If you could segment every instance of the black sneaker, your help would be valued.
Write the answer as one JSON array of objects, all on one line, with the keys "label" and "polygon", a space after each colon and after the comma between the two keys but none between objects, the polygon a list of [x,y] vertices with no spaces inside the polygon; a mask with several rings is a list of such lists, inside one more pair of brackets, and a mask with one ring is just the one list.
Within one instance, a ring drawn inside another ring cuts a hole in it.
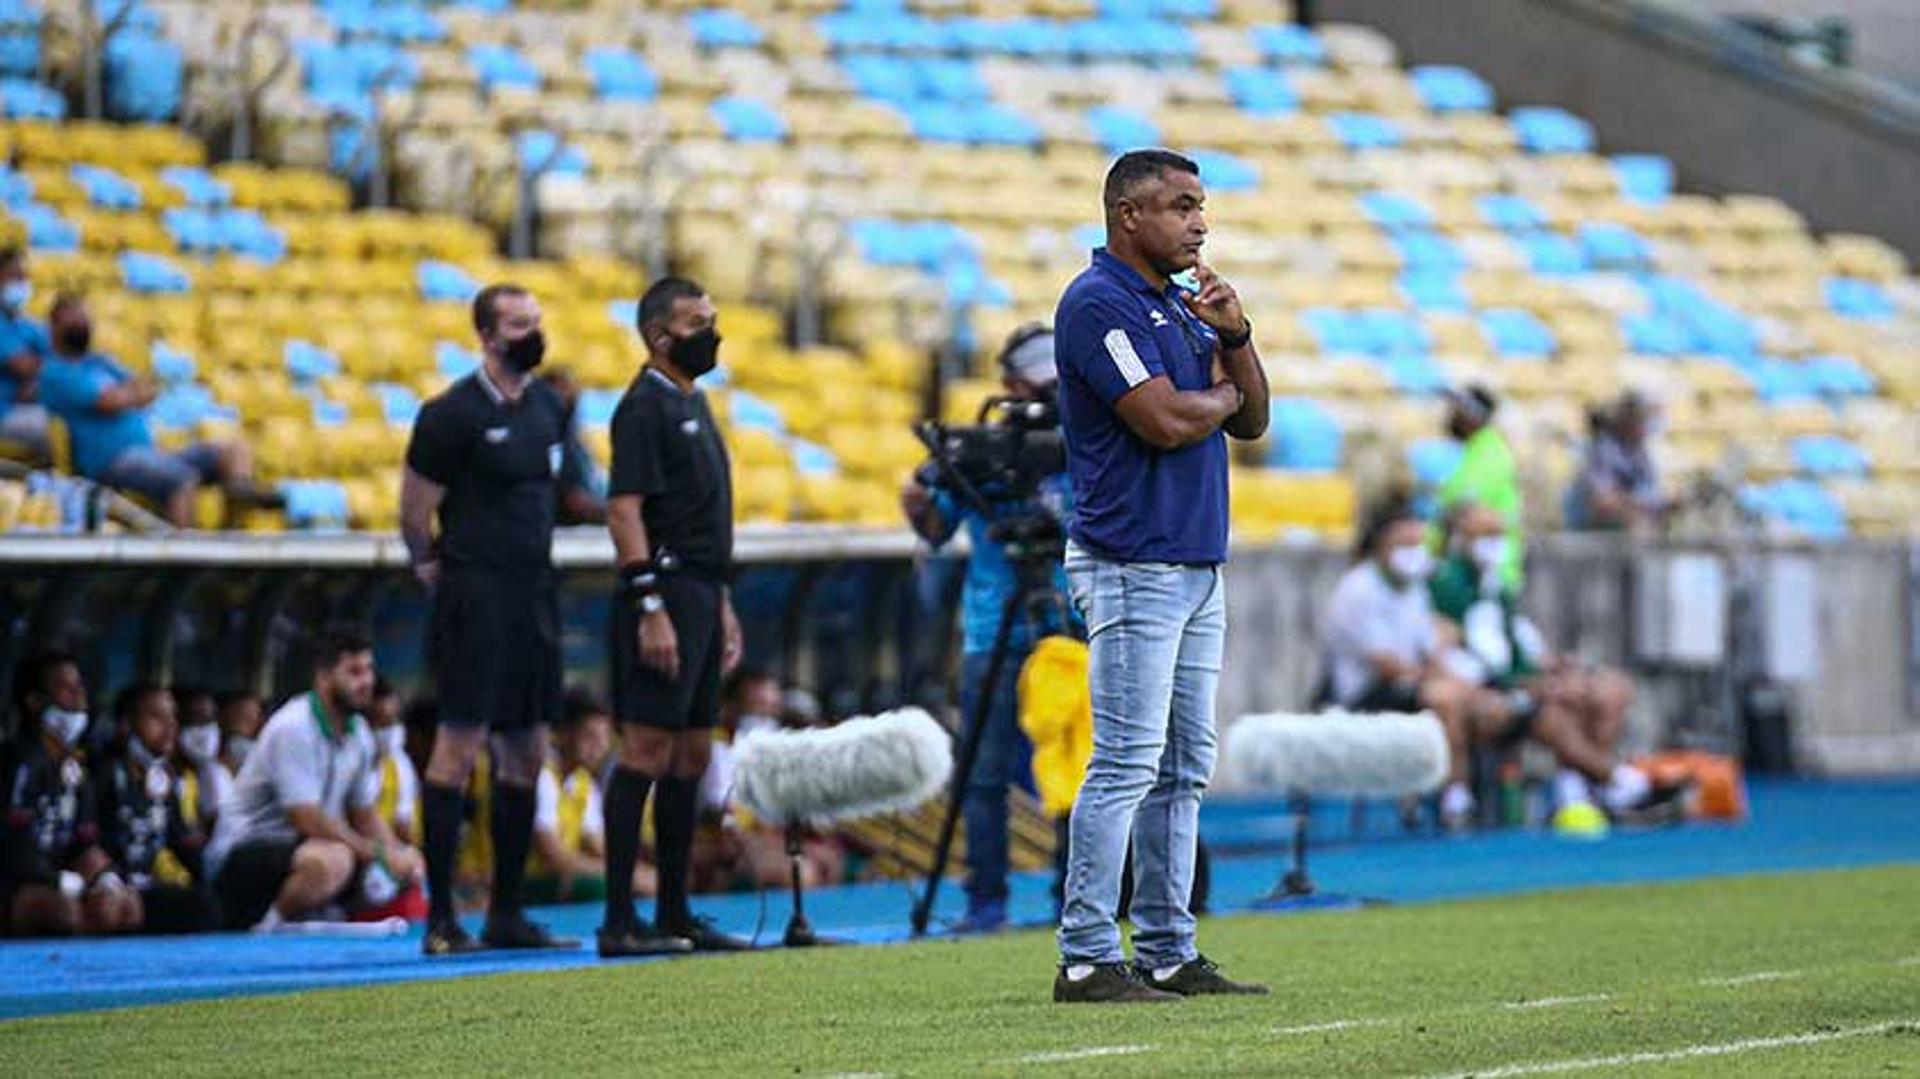
[{"label": "black sneaker", "polygon": [[543,926],[529,920],[520,912],[490,916],[480,938],[487,946],[502,949],[525,950],[566,950],[579,948],[581,943],[577,938],[555,937]]},{"label": "black sneaker", "polygon": [[1690,780],[1674,783],[1653,785],[1642,799],[1631,806],[1614,811],[1612,815],[1615,821],[1624,825],[1648,827],[1676,824],[1686,820],[1686,800],[1694,785]]},{"label": "black sneaker", "polygon": [[473,938],[456,920],[443,923],[429,922],[423,942],[423,953],[430,957],[441,957],[468,954],[484,950],[488,946]]},{"label": "black sneaker", "polygon": [[1181,995],[1150,987],[1139,979],[1132,967],[1125,963],[1093,964],[1086,976],[1077,980],[1069,977],[1070,966],[1062,966],[1056,978],[1053,990],[1053,1001],[1063,1003],[1167,1003],[1182,1000]]},{"label": "black sneaker", "polygon": [[1163,978],[1155,971],[1137,964],[1136,971],[1142,982],[1153,989],[1184,996],[1207,995],[1268,995],[1271,989],[1264,984],[1235,982],[1221,974],[1218,966],[1203,955],[1174,969]]},{"label": "black sneaker", "polygon": [[599,955],[603,958],[619,958],[682,954],[691,952],[694,946],[692,941],[684,937],[662,934],[644,921],[637,920],[630,925],[616,928],[601,927],[596,934]]},{"label": "black sneaker", "polygon": [[671,936],[685,939],[691,942],[693,952],[729,952],[751,950],[752,944],[746,939],[726,934],[717,929],[709,917],[691,916],[683,921],[661,922],[660,931]]}]

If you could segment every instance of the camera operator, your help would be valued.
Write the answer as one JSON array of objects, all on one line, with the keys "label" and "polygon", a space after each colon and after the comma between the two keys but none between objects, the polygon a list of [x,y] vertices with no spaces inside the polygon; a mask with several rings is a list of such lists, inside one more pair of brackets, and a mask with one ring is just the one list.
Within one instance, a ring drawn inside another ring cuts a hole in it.
[{"label": "camera operator", "polygon": [[[1004,546],[988,534],[996,520],[1042,512],[1061,518],[1071,495],[1064,471],[1043,478],[1036,498],[1007,498],[1008,491],[982,491],[993,503],[993,520],[964,502],[942,484],[938,469],[923,467],[906,484],[901,497],[903,512],[916,533],[938,549],[964,525],[971,543],[962,598],[963,650],[961,677],[962,715],[974,716],[982,693],[990,694],[977,757],[964,794],[967,912],[956,932],[992,932],[1007,924],[1009,850],[1007,796],[1009,786],[1029,775],[1031,746],[1018,727],[1017,690],[1019,676],[1036,640],[1048,629],[1025,617],[1017,620],[995,685],[984,686],[1002,610],[1017,586],[1015,570]],[[1056,380],[1053,332],[1043,324],[1031,323],[1012,333],[998,358],[1007,398],[1017,401],[1052,401]],[[1064,596],[1064,578],[1056,571],[1056,591]]]}]

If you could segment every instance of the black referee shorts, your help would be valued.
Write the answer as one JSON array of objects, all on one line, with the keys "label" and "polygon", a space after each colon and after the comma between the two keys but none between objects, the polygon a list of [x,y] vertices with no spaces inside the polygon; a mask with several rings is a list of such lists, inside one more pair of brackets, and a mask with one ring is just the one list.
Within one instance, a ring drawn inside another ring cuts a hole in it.
[{"label": "black referee shorts", "polygon": [[616,597],[609,625],[616,717],[620,722],[670,730],[710,729],[718,725],[722,660],[724,652],[723,586],[676,573],[663,578],[661,592],[678,638],[679,676],[673,680],[640,662],[638,635],[639,616],[627,599]]},{"label": "black referee shorts", "polygon": [[557,583],[551,573],[538,571],[515,575],[503,572],[462,568],[444,572],[435,593],[429,650],[438,694],[440,722],[449,726],[520,730],[557,721],[561,709],[562,681]]}]

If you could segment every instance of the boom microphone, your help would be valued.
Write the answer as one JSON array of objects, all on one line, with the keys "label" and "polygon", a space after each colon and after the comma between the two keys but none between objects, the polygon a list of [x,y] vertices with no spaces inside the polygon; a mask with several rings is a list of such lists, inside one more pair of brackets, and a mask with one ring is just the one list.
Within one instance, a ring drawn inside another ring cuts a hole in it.
[{"label": "boom microphone", "polygon": [[734,797],[760,817],[783,824],[828,822],[866,817],[917,807],[940,792],[952,770],[952,739],[948,732],[921,708],[906,708],[871,717],[852,718],[829,728],[785,731],[758,731],[744,737],[737,748]]},{"label": "boom microphone", "polygon": [[1442,726],[1433,714],[1353,714],[1336,711],[1318,714],[1269,713],[1244,716],[1228,728],[1222,749],[1221,787],[1239,790],[1276,792],[1290,795],[1388,797],[1422,794],[1437,788],[1448,774],[1449,749]]}]

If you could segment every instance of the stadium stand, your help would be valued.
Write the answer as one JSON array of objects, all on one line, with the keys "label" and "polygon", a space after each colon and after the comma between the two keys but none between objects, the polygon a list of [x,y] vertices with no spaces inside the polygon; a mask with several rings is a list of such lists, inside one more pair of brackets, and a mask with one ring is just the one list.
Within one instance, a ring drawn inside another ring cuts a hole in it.
[{"label": "stadium stand", "polygon": [[[725,300],[726,378],[715,408],[730,428],[742,518],[893,523],[892,488],[920,454],[906,428],[927,399],[928,350],[961,347],[976,375],[941,386],[948,417],[968,416],[991,385],[986,357],[1010,327],[1044,316],[1096,238],[1097,182],[1113,152],[1156,141],[1194,152],[1210,189],[1211,259],[1255,311],[1277,401],[1272,435],[1241,458],[1233,510],[1241,536],[1348,535],[1360,492],[1391,480],[1444,477],[1434,391],[1472,379],[1507,398],[1501,421],[1524,454],[1534,524],[1553,524],[1590,404],[1633,385],[1663,403],[1668,427],[1657,451],[1669,476],[1715,475],[1760,519],[1815,536],[1908,532],[1920,514],[1920,287],[1900,253],[1869,236],[1813,234],[1789,205],[1763,197],[1683,194],[1662,158],[1600,152],[1592,126],[1561,109],[1497,102],[1495,88],[1462,67],[1401,67],[1393,43],[1365,26],[1296,27],[1273,0],[758,0],[716,8],[679,0],[642,10],[624,3],[227,3],[160,0],[101,5],[125,16],[106,53],[109,113],[138,122],[185,116],[202,133],[231,122],[236,46],[246,36],[263,72],[284,39],[288,72],[259,96],[261,163],[218,163],[181,127],[66,121],[64,37],[28,2],[0,6],[7,232],[30,245],[41,298],[76,285],[94,294],[102,348],[169,384],[157,414],[172,440],[238,424],[254,441],[264,473],[289,485],[288,526],[391,529],[398,445],[418,400],[474,363],[462,302],[478,281],[511,276],[540,292],[557,354],[586,385],[579,411],[589,449],[605,461],[605,422],[636,357],[628,331],[637,253],[656,251]],[[523,183],[537,193],[539,262],[495,257]],[[783,312],[819,304],[829,345],[789,347]],[[386,167],[399,210],[355,208],[351,187]]]}]

